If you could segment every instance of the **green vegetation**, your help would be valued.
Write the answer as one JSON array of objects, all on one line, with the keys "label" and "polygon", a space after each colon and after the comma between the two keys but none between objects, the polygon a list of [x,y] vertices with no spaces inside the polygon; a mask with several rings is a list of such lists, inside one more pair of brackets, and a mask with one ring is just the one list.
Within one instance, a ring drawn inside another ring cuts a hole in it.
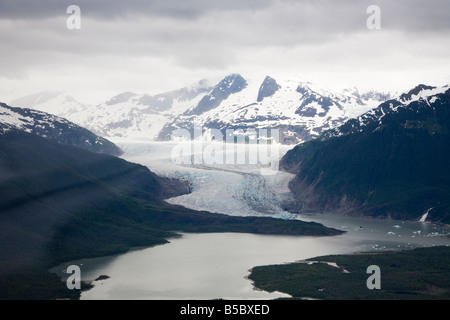
[{"label": "green vegetation", "polygon": [[82,282],[81,285],[81,291],[77,290],[68,290],[65,285],[57,275],[49,272],[45,268],[39,267],[29,267],[31,268],[18,269],[8,272],[0,274],[0,300],[57,300],[73,300],[78,299],[81,292],[82,291],[92,288],[92,285]]},{"label": "green vegetation", "polygon": [[196,232],[243,232],[267,234],[306,235],[336,235],[342,232],[318,224],[298,221],[288,221],[269,218],[253,218],[235,217],[196,211],[168,204],[162,200],[168,194],[175,195],[178,191],[175,182],[161,179],[145,167],[111,156],[92,153],[77,148],[54,143],[34,135],[18,132],[10,132],[0,136],[0,237],[0,299],[37,299],[72,298],[78,295],[67,291],[64,283],[55,281],[55,276],[48,274],[47,269],[64,262],[76,259],[102,256],[125,252],[132,247],[166,244],[169,238],[179,236],[173,231]]},{"label": "green vegetation", "polygon": [[450,168],[449,164],[450,152],[450,93],[438,95],[437,99],[430,107],[426,101],[415,102],[394,112],[389,108],[390,100],[379,107],[385,114],[380,122],[377,118],[360,127],[359,120],[351,120],[339,129],[344,135],[334,137],[325,135],[321,138],[301,145],[288,152],[281,162],[281,167],[297,174],[289,187],[303,205],[303,211],[338,213],[417,220],[431,207],[428,219],[450,223]]},{"label": "green vegetation", "polygon": [[[339,268],[323,263],[296,263],[281,265],[254,267],[249,278],[255,283],[257,288],[271,292],[278,291],[288,293],[295,299],[305,298],[351,300],[373,300],[377,299],[384,300],[402,299],[407,300],[450,299],[450,247],[433,247],[397,252],[373,253],[346,255],[336,255],[326,256],[309,259],[309,261],[316,261],[337,263]],[[381,290],[369,290],[365,284],[370,274],[365,273],[370,265],[378,265],[381,270]]]}]

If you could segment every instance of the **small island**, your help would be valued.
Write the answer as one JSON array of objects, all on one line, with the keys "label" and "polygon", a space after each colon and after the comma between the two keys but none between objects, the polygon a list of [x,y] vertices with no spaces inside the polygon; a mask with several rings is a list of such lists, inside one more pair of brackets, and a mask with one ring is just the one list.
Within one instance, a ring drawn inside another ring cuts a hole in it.
[{"label": "small island", "polygon": [[100,275],[99,277],[94,280],[96,282],[106,280],[110,278],[109,276],[105,275]]}]

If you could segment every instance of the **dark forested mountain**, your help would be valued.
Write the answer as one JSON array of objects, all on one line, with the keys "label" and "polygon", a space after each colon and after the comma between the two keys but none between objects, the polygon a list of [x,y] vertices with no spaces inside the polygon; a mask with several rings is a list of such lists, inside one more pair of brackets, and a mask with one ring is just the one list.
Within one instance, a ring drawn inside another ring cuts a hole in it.
[{"label": "dark forested mountain", "polygon": [[325,133],[318,139],[299,145],[286,154],[280,164],[283,169],[295,173],[296,177],[291,181],[290,186],[298,201],[296,210],[303,212],[326,212],[417,220],[429,210],[429,219],[450,222],[450,91],[449,87],[439,88],[420,85],[398,99],[386,101],[378,107],[355,119],[351,119],[341,126]]}]

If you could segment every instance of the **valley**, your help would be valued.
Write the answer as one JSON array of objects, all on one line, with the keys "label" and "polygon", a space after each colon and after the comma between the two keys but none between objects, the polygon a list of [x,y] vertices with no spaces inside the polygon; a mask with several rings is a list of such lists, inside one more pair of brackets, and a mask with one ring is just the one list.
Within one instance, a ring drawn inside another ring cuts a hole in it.
[{"label": "valley", "polygon": [[[173,128],[194,132],[195,140],[151,141],[145,138],[110,136],[105,139],[65,119],[29,109],[13,108],[3,103],[0,141],[2,169],[9,174],[2,177],[1,225],[3,242],[7,244],[0,253],[5,258],[0,279],[3,297],[80,298],[79,294],[64,291],[63,284],[47,273],[47,268],[76,259],[82,265],[91,265],[90,259],[108,261],[107,265],[94,263],[97,269],[82,268],[82,272],[95,279],[102,276],[104,288],[113,291],[101,292],[97,286],[83,294],[83,299],[115,298],[188,299],[286,297],[282,294],[269,295],[253,290],[246,273],[256,265],[290,262],[326,254],[337,254],[448,245],[448,228],[438,223],[447,219],[447,167],[441,165],[446,156],[448,89],[420,86],[395,99],[389,100],[357,118],[318,129],[316,136],[308,136],[305,143],[297,145],[283,144],[264,135],[253,137],[248,127],[230,125],[214,128],[203,127],[201,136],[181,124],[186,120],[194,125],[199,114],[215,112],[220,116],[220,106],[248,87],[245,79],[233,74],[215,87],[192,109],[185,111]],[[138,284],[124,291],[115,288],[115,277],[132,280],[120,264],[140,266],[128,259],[137,256],[152,273],[145,276],[163,286],[144,296]],[[342,105],[297,85],[295,91],[307,105],[315,104],[319,107],[306,116],[323,116],[335,107],[344,112]],[[191,272],[193,268],[199,271],[197,282],[189,284],[189,290],[182,290],[183,282],[171,282],[171,289],[156,280],[177,275],[181,279],[185,270]],[[387,140],[394,142],[380,172],[373,177],[368,169],[376,158],[369,147],[376,144],[379,158]],[[284,88],[273,79],[266,78],[257,99],[261,103]],[[404,145],[443,151],[432,159],[434,165],[423,168],[423,155],[434,151],[414,153]],[[216,269],[203,270],[198,264],[223,249],[223,260],[211,260]],[[235,144],[210,138],[220,136],[221,129],[238,136]],[[165,254],[181,257],[175,268],[168,272]],[[208,279],[218,278],[230,284],[217,291],[218,286]],[[406,173],[398,170],[406,158],[411,160]],[[378,188],[365,199],[363,187]],[[129,94],[111,100],[111,104],[133,96]],[[26,289],[37,284],[46,292]],[[243,264],[226,264],[240,258]],[[411,137],[419,138],[420,143],[412,144]],[[415,190],[411,194],[406,187],[409,183]],[[386,218],[382,220],[366,220],[367,217]],[[245,287],[245,294],[234,291]],[[266,130],[253,122],[257,130]],[[253,108],[252,103],[239,109]],[[372,139],[381,133],[382,140]],[[222,102],[206,103],[221,98]],[[341,184],[346,181],[361,185]],[[137,246],[149,248],[136,251]],[[398,178],[410,178],[407,183]],[[440,182],[429,187],[437,178]],[[334,215],[315,215],[328,212]],[[400,192],[392,192],[394,185]],[[181,295],[172,294],[177,289]],[[408,205],[400,206],[402,200]]]}]

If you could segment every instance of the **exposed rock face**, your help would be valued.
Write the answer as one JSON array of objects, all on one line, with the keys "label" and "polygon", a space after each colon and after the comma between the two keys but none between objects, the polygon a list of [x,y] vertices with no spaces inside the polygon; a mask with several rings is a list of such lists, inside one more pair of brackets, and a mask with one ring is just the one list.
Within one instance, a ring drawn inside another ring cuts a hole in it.
[{"label": "exposed rock face", "polygon": [[281,87],[276,81],[276,80],[270,77],[271,76],[266,76],[266,77],[260,87],[257,99],[257,102],[261,102],[264,98],[273,96]]}]

